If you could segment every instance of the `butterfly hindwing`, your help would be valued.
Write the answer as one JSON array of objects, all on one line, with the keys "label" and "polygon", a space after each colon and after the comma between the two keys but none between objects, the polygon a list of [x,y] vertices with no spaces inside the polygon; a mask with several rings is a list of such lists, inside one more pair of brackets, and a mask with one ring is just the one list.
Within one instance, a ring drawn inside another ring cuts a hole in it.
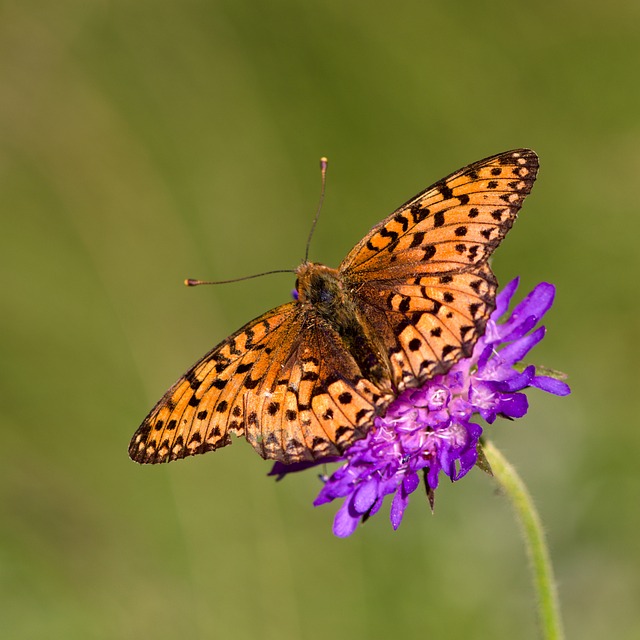
[{"label": "butterfly hindwing", "polygon": [[252,404],[255,410],[248,420],[247,439],[264,458],[275,459],[287,463],[324,458],[341,454],[348,445],[365,434],[372,421],[374,412],[389,401],[374,384],[363,378],[356,363],[332,328],[314,313],[313,309],[301,310],[296,329],[297,333],[286,358],[277,358],[272,361],[254,396],[247,396],[247,402]]},{"label": "butterfly hindwing", "polygon": [[262,457],[289,463],[338,455],[354,440],[363,436],[375,410],[386,400],[375,386],[361,376],[358,367],[339,339],[325,323],[300,309],[295,301],[275,309],[251,322],[213,349],[178,380],[152,410],[134,436],[129,449],[130,456],[140,463],[160,463],[210,451],[231,444],[231,435],[244,436]]},{"label": "butterfly hindwing", "polygon": [[445,373],[459,358],[469,356],[477,339],[483,332],[486,321],[491,312],[496,288],[496,281],[488,265],[478,265],[474,271],[447,275],[435,279],[431,276],[419,276],[404,282],[394,280],[390,291],[376,282],[363,284],[358,287],[356,296],[375,332],[386,346],[391,369],[391,376],[396,390],[401,391],[408,386],[416,386],[438,374]]}]

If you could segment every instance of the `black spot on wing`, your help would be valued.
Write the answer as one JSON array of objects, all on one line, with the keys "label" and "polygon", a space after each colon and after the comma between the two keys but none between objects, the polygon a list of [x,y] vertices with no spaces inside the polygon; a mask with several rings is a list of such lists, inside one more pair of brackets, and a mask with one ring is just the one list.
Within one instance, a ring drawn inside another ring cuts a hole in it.
[{"label": "black spot on wing", "polygon": [[402,231],[405,232],[407,231],[409,223],[408,219],[403,215],[399,213],[394,216],[394,221],[402,225]]},{"label": "black spot on wing", "polygon": [[411,205],[409,210],[411,214],[414,225],[418,223],[425,219],[430,212],[428,208],[424,208],[417,204]]},{"label": "black spot on wing", "polygon": [[453,192],[449,186],[447,185],[446,181],[438,181],[435,186],[438,190],[444,199],[451,199],[453,196]]},{"label": "black spot on wing", "polygon": [[424,239],[425,233],[423,232],[418,232],[413,235],[412,241],[409,248],[414,248],[421,245]]}]

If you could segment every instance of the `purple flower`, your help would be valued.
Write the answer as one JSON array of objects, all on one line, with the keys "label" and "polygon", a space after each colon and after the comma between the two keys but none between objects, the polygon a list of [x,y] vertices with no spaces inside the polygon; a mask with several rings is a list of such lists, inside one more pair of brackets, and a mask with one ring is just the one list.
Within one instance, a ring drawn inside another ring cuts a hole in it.
[{"label": "purple flower", "polygon": [[[476,343],[471,357],[460,361],[446,374],[429,379],[421,388],[405,390],[389,407],[385,416],[375,418],[373,426],[365,438],[355,442],[342,457],[343,465],[328,478],[313,505],[317,506],[340,498],[344,500],[335,517],[333,531],[336,536],[345,537],[353,533],[359,523],[377,513],[387,495],[393,495],[390,517],[393,528],[398,529],[411,494],[419,486],[421,470],[431,504],[441,471],[453,481],[463,477],[477,463],[479,439],[483,429],[471,419],[477,414],[491,425],[498,416],[517,418],[524,416],[528,409],[527,396],[521,391],[532,386],[559,396],[570,394],[570,389],[563,381],[537,374],[534,365],[523,367],[516,366],[545,335],[545,327],[536,325],[553,304],[555,289],[551,284],[541,283],[518,304],[504,323],[497,320],[505,314],[518,285],[516,278],[497,295],[495,309],[488,322],[484,334]],[[292,470],[277,463],[271,473],[280,477]]]}]

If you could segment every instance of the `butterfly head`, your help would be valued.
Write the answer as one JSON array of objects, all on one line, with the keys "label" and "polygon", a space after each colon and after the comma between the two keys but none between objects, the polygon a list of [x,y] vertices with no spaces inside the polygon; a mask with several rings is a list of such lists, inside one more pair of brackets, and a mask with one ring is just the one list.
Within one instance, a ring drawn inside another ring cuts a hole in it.
[{"label": "butterfly head", "polygon": [[343,298],[343,283],[338,271],[319,263],[303,262],[296,270],[296,290],[298,294],[298,302],[302,304],[309,304],[320,311],[325,310],[329,314],[332,308]]}]

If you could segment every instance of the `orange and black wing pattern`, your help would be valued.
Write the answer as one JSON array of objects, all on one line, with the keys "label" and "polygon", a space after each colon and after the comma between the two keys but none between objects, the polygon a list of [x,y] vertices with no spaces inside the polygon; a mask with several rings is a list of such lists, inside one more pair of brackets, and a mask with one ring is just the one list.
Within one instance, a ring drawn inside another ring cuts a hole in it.
[{"label": "orange and black wing pattern", "polygon": [[362,377],[356,363],[327,325],[310,313],[301,311],[297,302],[291,302],[269,312],[251,322],[209,352],[172,386],[152,410],[134,435],[129,448],[131,458],[141,463],[160,463],[214,450],[231,443],[231,435],[244,436],[262,457],[290,463],[338,455],[352,442],[365,434],[376,407],[387,401],[375,386]]},{"label": "orange and black wing pattern", "polygon": [[493,309],[497,283],[488,264],[489,257],[510,229],[525,198],[531,190],[538,170],[538,158],[532,150],[518,149],[493,156],[470,165],[439,181],[406,203],[377,226],[350,252],[339,268],[378,334],[387,346],[396,387],[414,386],[437,374],[446,372],[459,358],[469,356]]}]

